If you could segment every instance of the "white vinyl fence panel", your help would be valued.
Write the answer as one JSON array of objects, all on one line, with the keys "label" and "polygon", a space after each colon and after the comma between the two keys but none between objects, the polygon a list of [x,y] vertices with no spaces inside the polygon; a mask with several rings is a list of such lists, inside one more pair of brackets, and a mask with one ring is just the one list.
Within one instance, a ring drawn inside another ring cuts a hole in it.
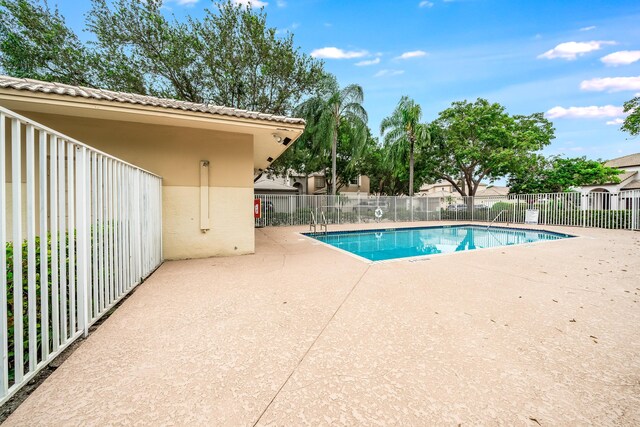
[{"label": "white vinyl fence panel", "polygon": [[0,276],[0,405],[77,338],[87,334],[89,327],[162,263],[161,220],[161,178],[0,107],[0,176],[4,181],[0,188],[0,267],[6,274]]},{"label": "white vinyl fence panel", "polygon": [[583,194],[577,192],[534,194],[482,197],[422,197],[347,195],[275,195],[255,194],[262,202],[261,218],[255,220],[255,227],[293,225],[309,225],[314,217],[319,222],[323,214],[328,224],[423,221],[445,220],[450,221],[471,221],[524,224],[527,210],[537,210],[539,225],[572,226],[636,230],[640,229],[640,190],[629,190],[615,194],[594,192]]}]

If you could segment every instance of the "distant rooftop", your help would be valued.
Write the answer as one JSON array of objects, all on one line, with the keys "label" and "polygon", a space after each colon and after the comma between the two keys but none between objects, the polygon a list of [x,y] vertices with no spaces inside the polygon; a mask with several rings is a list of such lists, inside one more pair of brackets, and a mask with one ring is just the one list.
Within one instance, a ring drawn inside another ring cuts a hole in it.
[{"label": "distant rooftop", "polygon": [[612,159],[606,162],[605,161],[605,166],[617,168],[621,168],[635,166],[640,166],[640,153],[637,153]]},{"label": "distant rooftop", "polygon": [[270,179],[264,178],[254,183],[254,190],[282,191],[287,191],[295,193],[299,190],[292,186],[276,182]]}]

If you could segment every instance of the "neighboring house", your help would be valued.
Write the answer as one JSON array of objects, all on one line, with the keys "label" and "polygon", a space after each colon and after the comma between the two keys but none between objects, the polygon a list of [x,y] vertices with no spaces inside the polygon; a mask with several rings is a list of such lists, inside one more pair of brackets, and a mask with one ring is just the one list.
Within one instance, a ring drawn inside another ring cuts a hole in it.
[{"label": "neighboring house", "polygon": [[[301,195],[317,195],[328,194],[331,190],[325,178],[324,173],[313,173],[307,176],[297,173],[293,171],[289,171],[286,176],[269,176],[265,174],[258,179],[254,185],[255,194],[281,194],[284,192]],[[337,189],[340,194],[361,194],[368,195],[370,188],[370,181],[368,176],[360,176]]]},{"label": "neighboring house", "polygon": [[[445,198],[450,197],[460,197],[461,195],[452,184],[445,180],[441,180],[433,184],[424,184],[416,194],[416,196],[433,197]],[[497,186],[480,183],[476,192],[475,197],[482,197],[505,196],[509,194],[509,187]]]},{"label": "neighboring house", "polygon": [[260,194],[271,195],[275,194],[284,195],[295,195],[302,194],[300,191],[300,187],[295,187],[288,184],[287,179],[281,177],[269,176],[265,174],[260,177],[254,184],[254,194]]},{"label": "neighboring house", "polygon": [[478,189],[475,195],[477,197],[497,197],[506,196],[510,193],[510,188],[505,186],[501,186],[489,185],[481,184]]},{"label": "neighboring house", "polygon": [[[360,175],[360,176],[338,188],[338,193],[343,194],[348,193],[369,195],[370,189],[370,180],[368,176]],[[325,178],[324,173],[318,172],[310,175],[307,180],[307,184],[308,194],[329,194],[331,191],[330,185]]]},{"label": "neighboring house", "polygon": [[596,209],[628,209],[633,201],[633,197],[627,197],[626,193],[620,194],[621,191],[636,190],[640,190],[640,153],[637,153],[613,159],[605,162],[605,166],[619,169],[624,172],[619,175],[620,183],[603,183],[598,185],[588,186],[583,186],[576,188],[584,195],[589,196],[589,207]]},{"label": "neighboring house", "polygon": [[[25,79],[0,76],[0,105],[21,115],[97,149],[145,169],[162,177],[162,240],[165,260],[254,253],[255,237],[253,214],[254,177],[263,171],[291,145],[304,132],[305,120],[216,106]],[[11,191],[9,174],[5,181],[9,203]]]}]

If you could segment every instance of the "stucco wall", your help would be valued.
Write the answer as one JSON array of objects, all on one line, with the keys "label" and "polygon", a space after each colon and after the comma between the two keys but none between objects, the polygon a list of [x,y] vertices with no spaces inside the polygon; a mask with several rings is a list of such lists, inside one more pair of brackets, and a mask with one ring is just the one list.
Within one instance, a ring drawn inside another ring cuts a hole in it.
[{"label": "stucco wall", "polygon": [[349,184],[344,186],[338,191],[341,193],[361,193],[368,194],[370,191],[370,180],[368,176],[359,176],[359,185]]},{"label": "stucco wall", "polygon": [[[370,178],[367,176],[360,176],[359,185],[344,185],[337,191],[340,193],[356,193],[369,194],[370,190]],[[324,180],[324,177],[310,176],[308,179],[307,184],[308,194],[314,194],[314,192],[320,190],[320,188],[316,188],[316,180],[320,179],[324,181],[326,186],[326,180]],[[329,185],[328,191],[330,194],[331,190]]]},{"label": "stucco wall", "polygon": [[[165,259],[176,259],[253,253],[254,249],[254,234],[252,210],[253,188],[253,137],[248,135],[172,126],[164,126],[118,121],[81,118],[39,113],[19,112],[23,115],[98,149],[115,156],[163,177],[163,247]],[[200,229],[200,160],[209,160],[209,196],[210,230],[204,234]]]}]

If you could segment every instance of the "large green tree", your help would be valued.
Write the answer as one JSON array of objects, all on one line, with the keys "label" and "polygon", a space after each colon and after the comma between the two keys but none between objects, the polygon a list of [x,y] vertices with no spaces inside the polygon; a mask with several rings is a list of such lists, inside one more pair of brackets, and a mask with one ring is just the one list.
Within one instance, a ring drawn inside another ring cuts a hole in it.
[{"label": "large green tree", "polygon": [[[197,39],[190,24],[167,19],[163,13],[161,0],[149,0],[145,1],[133,0],[92,0],[92,7],[87,16],[87,27],[98,39],[92,45],[101,58],[105,58],[105,67],[114,70],[114,75],[107,83],[113,85],[117,79],[121,81],[120,85],[155,95],[194,102],[204,102],[206,87]],[[141,82],[139,75],[145,76]],[[142,83],[143,87],[135,87]]]},{"label": "large green tree", "polygon": [[[367,163],[366,174],[370,179],[370,185],[371,191],[379,194],[390,195],[394,195],[409,194],[409,173],[406,160],[404,163],[394,163],[388,160],[393,156],[389,152],[391,148],[387,145],[381,145],[373,148],[368,154],[366,159]],[[418,166],[420,162],[420,157],[418,157],[416,163],[416,171],[418,171]]]},{"label": "large green tree", "polygon": [[383,119],[380,126],[380,130],[385,144],[388,148],[387,153],[387,159],[392,166],[396,168],[401,165],[406,165],[408,158],[409,168],[409,181],[408,190],[409,196],[413,196],[414,192],[414,172],[416,144],[423,143],[429,136],[427,126],[420,123],[422,113],[420,105],[407,96],[403,96],[391,115]]},{"label": "large green tree", "polygon": [[161,95],[196,102],[202,102],[281,115],[290,114],[299,101],[314,94],[323,75],[323,63],[299,51],[294,44],[293,35],[277,36],[275,28],[268,27],[266,12],[227,0],[216,3],[213,8],[206,9],[201,20],[190,18],[184,22],[168,18],[162,9],[162,0],[93,0],[93,7],[89,15],[89,27],[98,37],[97,47],[106,52],[116,52],[126,59],[131,67],[141,69],[152,84],[151,89]]},{"label": "large green tree", "polygon": [[15,76],[166,97],[195,102],[202,102],[275,114],[289,114],[302,100],[315,95],[324,74],[322,62],[303,53],[295,46],[292,34],[277,36],[276,29],[268,26],[266,12],[228,0],[217,2],[205,10],[203,18],[178,19],[163,8],[163,0],[92,0],[92,7],[87,16],[87,28],[91,41],[85,44],[65,23],[64,19],[56,9],[49,8],[44,0],[0,0],[0,67],[3,72]]},{"label": "large green tree", "polygon": [[529,162],[532,155],[550,143],[554,136],[554,129],[551,122],[544,118],[542,112],[529,115],[511,115],[499,104],[479,98],[474,102],[462,101],[453,103],[451,107],[441,112],[436,120],[430,126],[430,139],[423,149],[422,153],[425,176],[431,181],[441,179],[450,182],[462,196],[474,196],[480,183],[484,180],[492,182],[499,178],[507,176]]},{"label": "large green tree", "polygon": [[605,166],[602,161],[585,159],[587,157],[565,158],[556,156],[548,158],[541,155],[531,156],[530,161],[522,163],[520,168],[513,173],[509,178],[508,184],[510,188],[510,192],[514,194],[533,193],[553,193],[570,191],[576,187],[588,185],[595,185],[620,182],[618,176],[622,171],[618,169]]},{"label": "large green tree", "polygon": [[25,0],[0,0],[0,67],[3,72],[15,77],[28,78],[49,81],[54,80],[64,84],[91,86],[95,83],[91,56],[86,47],[66,24],[64,18],[57,9],[50,8],[47,4]]},{"label": "large green tree", "polygon": [[635,136],[640,135],[640,96],[637,96],[632,99],[624,103],[624,112],[629,114],[626,117],[622,126],[622,130],[628,132],[630,135]]},{"label": "large green tree", "polygon": [[[359,176],[366,175],[371,178],[372,189],[377,188],[377,178],[381,175],[378,171],[382,164],[380,148],[367,127],[366,139],[362,140],[359,129],[354,128],[350,123],[343,119],[338,130],[338,138],[336,162],[337,191]],[[273,163],[268,173],[283,176],[293,171],[298,174],[308,176],[314,172],[330,170],[332,161],[331,156],[331,149],[321,144],[314,144],[310,134],[305,134],[289,149]],[[331,176],[327,173],[327,183],[332,184]]]},{"label": "large green tree", "polygon": [[227,0],[218,4],[218,9],[207,9],[202,21],[191,21],[199,41],[199,51],[204,63],[209,90],[207,100],[215,104],[279,114],[289,114],[305,98],[316,95],[325,75],[322,62],[303,53],[295,46],[293,34],[277,35],[276,29],[268,27],[266,14],[263,9],[257,10],[251,9],[250,5],[243,6]]},{"label": "large green tree", "polygon": [[362,104],[364,96],[362,87],[355,84],[340,88],[334,78],[330,77],[321,93],[304,101],[297,109],[297,113],[307,120],[307,127],[303,139],[311,143],[313,153],[322,153],[331,150],[331,174],[327,177],[331,183],[331,194],[336,195],[338,182],[337,163],[338,143],[340,139],[340,132],[341,128],[349,132],[349,137],[353,146],[354,154],[367,140],[367,114]]}]

